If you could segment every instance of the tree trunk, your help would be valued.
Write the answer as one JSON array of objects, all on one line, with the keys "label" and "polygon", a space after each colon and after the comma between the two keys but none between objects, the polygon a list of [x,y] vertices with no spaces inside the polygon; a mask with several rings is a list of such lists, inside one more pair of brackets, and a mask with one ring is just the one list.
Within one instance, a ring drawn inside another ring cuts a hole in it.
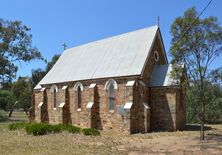
[{"label": "tree trunk", "polygon": [[29,115],[27,109],[25,108],[23,108],[27,116]]},{"label": "tree trunk", "polygon": [[18,102],[16,101],[12,107],[9,113],[9,117],[11,117],[12,114],[16,105]]},{"label": "tree trunk", "polygon": [[205,139],[204,132],[204,120],[205,122],[204,117],[204,104],[205,103],[201,102],[201,126],[200,139],[203,140]]},{"label": "tree trunk", "polygon": [[205,119],[205,104],[204,91],[203,87],[204,83],[203,84],[203,80],[201,77],[201,83],[200,98],[201,114],[200,118],[201,122],[201,128],[200,135],[200,139],[203,140],[205,139],[204,129]]}]

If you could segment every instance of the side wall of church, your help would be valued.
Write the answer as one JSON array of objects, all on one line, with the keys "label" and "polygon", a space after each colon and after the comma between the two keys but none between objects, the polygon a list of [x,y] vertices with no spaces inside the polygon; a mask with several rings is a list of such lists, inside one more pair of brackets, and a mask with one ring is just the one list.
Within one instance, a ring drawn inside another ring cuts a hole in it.
[{"label": "side wall of church", "polygon": [[[145,132],[144,119],[144,108],[143,104],[145,96],[147,96],[146,91],[146,87],[141,85],[135,77],[127,77],[129,78],[115,79],[117,83],[117,88],[115,91],[115,106],[113,111],[109,111],[108,104],[108,92],[105,88],[105,86],[107,79],[97,81],[93,81],[93,83],[96,83],[96,93],[93,95],[98,99],[94,100],[96,106],[94,110],[91,110],[91,115],[89,115],[89,109],[87,109],[87,105],[90,101],[90,94],[89,81],[82,82],[83,86],[83,90],[81,92],[81,108],[78,109],[77,104],[77,93],[74,89],[74,84],[69,83],[65,84],[67,87],[65,91],[62,89],[63,85],[57,85],[58,91],[56,94],[56,107],[54,107],[53,102],[53,95],[50,87],[44,87],[46,88],[43,92],[39,91],[36,91],[34,97],[35,109],[35,122],[47,122],[53,124],[64,123],[64,119],[69,121],[65,122],[78,126],[83,127],[93,127],[104,130],[113,129],[120,131],[124,131],[132,133],[141,132]],[[133,104],[130,110],[130,115],[129,117],[130,121],[126,120],[124,109],[123,110],[125,103],[132,101]],[[135,84],[130,88],[126,87],[127,82],[135,79]],[[41,113],[44,109],[44,113],[48,117],[42,117]],[[63,102],[65,103],[65,107],[59,107]],[[41,109],[38,105],[43,102]],[[131,91],[127,91],[127,89],[131,89]],[[66,107],[66,112],[63,108]]]}]

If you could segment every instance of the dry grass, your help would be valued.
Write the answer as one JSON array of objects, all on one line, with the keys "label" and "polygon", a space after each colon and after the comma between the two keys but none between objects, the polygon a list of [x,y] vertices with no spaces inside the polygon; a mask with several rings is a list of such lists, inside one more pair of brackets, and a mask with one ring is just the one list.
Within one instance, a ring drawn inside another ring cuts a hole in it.
[{"label": "dry grass", "polygon": [[23,131],[9,131],[7,127],[11,122],[18,121],[22,118],[22,120],[26,120],[25,114],[18,113],[13,115],[12,121],[2,122],[0,124],[0,154],[20,154],[24,155],[29,154],[42,154],[40,155],[48,154],[46,155],[55,154],[222,154],[222,125],[207,125],[212,128],[206,131],[206,141],[200,143],[199,136],[199,131],[194,129],[189,131],[167,132],[163,132],[143,134],[139,134],[129,135],[111,130],[109,131],[102,131],[101,136],[95,137],[73,134],[66,132],[58,134],[54,134],[42,136],[34,136],[28,135]]}]

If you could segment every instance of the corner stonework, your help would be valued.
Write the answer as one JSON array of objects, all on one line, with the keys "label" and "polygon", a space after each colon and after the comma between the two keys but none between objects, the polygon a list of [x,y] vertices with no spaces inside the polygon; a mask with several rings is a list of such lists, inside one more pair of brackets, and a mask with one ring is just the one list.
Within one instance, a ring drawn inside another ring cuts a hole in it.
[{"label": "corner stonework", "polygon": [[126,102],[124,106],[125,115],[124,118],[124,124],[123,122],[124,127],[127,132],[131,133],[132,129],[131,122],[132,124],[131,119],[131,110],[133,103],[133,93],[135,81],[128,81],[126,85]]},{"label": "corner stonework", "polygon": [[88,115],[88,127],[91,128],[97,128],[97,113],[98,109],[96,108],[98,108],[97,103],[97,86],[94,82],[93,84],[90,84],[89,89],[89,101],[86,107]]},{"label": "corner stonework", "polygon": [[68,86],[63,86],[60,93],[60,100],[61,102],[58,107],[59,109],[59,115],[58,113],[59,117],[58,115],[59,121],[58,119],[59,123],[63,124],[67,124],[68,122],[68,117],[67,119],[68,115],[68,105],[66,97],[68,92],[67,90]]}]

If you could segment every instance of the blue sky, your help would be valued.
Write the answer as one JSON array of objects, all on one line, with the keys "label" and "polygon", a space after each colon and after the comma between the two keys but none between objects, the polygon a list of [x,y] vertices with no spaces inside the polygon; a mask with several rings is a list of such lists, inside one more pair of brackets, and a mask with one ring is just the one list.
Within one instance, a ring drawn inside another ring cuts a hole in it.
[{"label": "blue sky", "polygon": [[[169,51],[171,38],[170,33],[170,26],[175,18],[183,14],[185,10],[193,6],[195,6],[199,12],[205,7],[209,0],[131,0],[0,0],[0,18],[11,20],[21,20],[26,25],[31,28],[31,32],[33,36],[33,45],[37,47],[44,57],[49,61],[54,54],[61,54],[63,50],[62,44],[65,42],[69,48],[85,43],[100,39],[135,30],[157,24],[157,17],[160,16],[160,26],[165,46],[167,52]],[[17,75],[23,76],[30,75],[32,69],[43,68],[46,66],[43,62],[34,60],[30,63],[25,63],[19,64],[19,70]],[[204,13],[202,17],[214,16],[218,17],[219,21],[222,22],[222,14],[221,10],[222,2],[221,0],[213,0],[211,4]],[[217,59],[214,65],[221,65],[221,60]]]}]

